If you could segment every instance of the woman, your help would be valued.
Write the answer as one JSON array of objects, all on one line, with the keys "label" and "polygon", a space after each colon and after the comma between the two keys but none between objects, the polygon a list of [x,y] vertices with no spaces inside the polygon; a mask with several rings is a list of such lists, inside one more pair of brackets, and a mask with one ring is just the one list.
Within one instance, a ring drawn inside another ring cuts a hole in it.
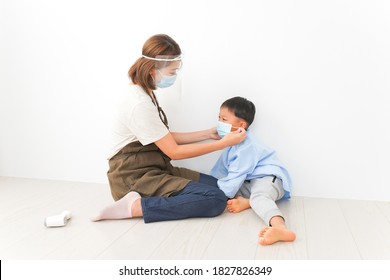
[{"label": "woman", "polygon": [[[244,130],[230,133],[225,137],[221,139],[217,136],[215,128],[191,133],[178,133],[169,131],[167,118],[161,108],[153,91],[158,87],[162,88],[171,86],[175,81],[177,73],[181,65],[181,51],[179,45],[167,35],[161,34],[150,37],[145,43],[142,50],[142,57],[137,60],[129,70],[129,76],[132,81],[129,90],[122,101],[116,117],[112,150],[109,160],[109,168],[108,175],[112,196],[117,201],[102,210],[100,214],[91,220],[96,221],[106,219],[122,219],[134,217],[143,217],[145,223],[168,220],[174,220],[195,217],[212,217],[221,214],[226,206],[226,198],[224,194],[217,186],[215,178],[184,168],[173,167],[169,161],[198,156],[237,144],[244,140],[246,135]],[[209,139],[218,140],[199,144],[192,144]]]}]

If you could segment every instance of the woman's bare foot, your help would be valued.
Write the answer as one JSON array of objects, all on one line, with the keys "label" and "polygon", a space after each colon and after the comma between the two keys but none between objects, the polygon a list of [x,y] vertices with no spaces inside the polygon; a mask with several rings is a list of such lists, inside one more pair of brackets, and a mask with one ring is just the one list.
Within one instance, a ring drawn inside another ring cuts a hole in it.
[{"label": "woman's bare foot", "polygon": [[238,196],[235,198],[227,201],[227,210],[233,213],[237,213],[250,208],[250,206],[249,199],[247,199],[241,196]]},{"label": "woman's bare foot", "polygon": [[280,241],[289,242],[290,242],[294,241],[296,237],[295,233],[291,231],[284,227],[265,227],[260,231],[259,236],[259,244],[264,245],[270,245]]}]

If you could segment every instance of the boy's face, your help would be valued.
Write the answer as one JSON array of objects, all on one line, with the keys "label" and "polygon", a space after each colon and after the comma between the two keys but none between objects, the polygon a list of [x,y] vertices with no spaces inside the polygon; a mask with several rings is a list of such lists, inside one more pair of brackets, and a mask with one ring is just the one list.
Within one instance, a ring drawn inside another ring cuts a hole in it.
[{"label": "boy's face", "polygon": [[220,108],[219,117],[219,121],[226,123],[228,123],[232,125],[232,131],[236,130],[240,127],[246,129],[247,125],[246,121],[240,118],[237,118],[234,113],[227,108],[226,107],[222,107]]}]

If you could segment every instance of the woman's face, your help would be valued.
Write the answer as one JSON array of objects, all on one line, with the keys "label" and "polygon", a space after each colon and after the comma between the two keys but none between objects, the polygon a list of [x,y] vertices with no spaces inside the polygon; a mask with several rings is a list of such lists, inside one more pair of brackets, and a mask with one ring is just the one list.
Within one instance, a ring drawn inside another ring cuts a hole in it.
[{"label": "woman's face", "polygon": [[162,68],[156,69],[159,71],[155,71],[155,79],[158,83],[162,78],[162,76],[175,76],[180,68],[181,66],[181,61],[172,61],[174,62],[170,62],[169,65],[166,66]]}]

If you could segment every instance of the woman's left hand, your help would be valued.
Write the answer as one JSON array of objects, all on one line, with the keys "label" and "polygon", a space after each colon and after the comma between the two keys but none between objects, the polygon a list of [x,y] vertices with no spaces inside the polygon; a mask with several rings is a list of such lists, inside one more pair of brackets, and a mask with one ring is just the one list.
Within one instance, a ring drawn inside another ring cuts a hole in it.
[{"label": "woman's left hand", "polygon": [[214,127],[209,130],[211,130],[210,135],[210,139],[216,140],[220,140],[222,138],[218,135],[217,130],[217,129],[218,128]]}]

